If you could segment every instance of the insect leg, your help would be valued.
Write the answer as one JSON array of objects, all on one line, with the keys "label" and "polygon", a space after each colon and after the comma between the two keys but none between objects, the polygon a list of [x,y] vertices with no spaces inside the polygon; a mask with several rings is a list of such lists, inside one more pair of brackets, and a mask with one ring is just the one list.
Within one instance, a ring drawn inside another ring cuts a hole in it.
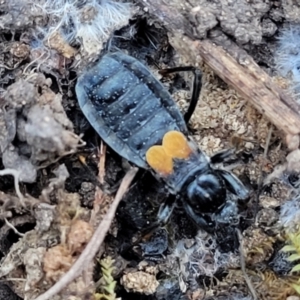
[{"label": "insect leg", "polygon": [[214,231],[215,225],[213,221],[205,219],[205,217],[201,214],[196,214],[192,207],[185,201],[183,201],[183,205],[187,214],[199,227],[210,233],[213,233]]},{"label": "insect leg", "polygon": [[229,191],[237,196],[239,200],[247,201],[249,198],[249,191],[239,179],[234,175],[230,172],[223,170],[217,169],[219,170],[215,170],[218,174],[223,180],[226,186]]},{"label": "insect leg", "polygon": [[190,71],[194,73],[193,90],[192,95],[188,109],[184,115],[184,119],[187,125],[196,107],[200,95],[202,84],[202,80],[201,82],[202,76],[202,72],[198,69],[192,66],[186,66],[184,67],[178,67],[160,70],[160,74],[164,75],[176,72],[186,71]]},{"label": "insect leg", "polygon": [[156,221],[148,227],[142,230],[141,235],[142,233],[142,236],[146,235],[156,230],[158,227],[163,226],[168,223],[169,220],[175,206],[176,202],[176,196],[174,195],[170,195],[161,205],[158,212],[157,217],[157,221]]},{"label": "insect leg", "polygon": [[235,149],[233,148],[231,149],[227,149],[219,152],[210,157],[211,164],[215,164],[227,162],[233,156],[235,152]]},{"label": "insect leg", "polygon": [[169,196],[164,203],[162,203],[159,209],[157,217],[158,221],[162,225],[163,225],[167,224],[175,206],[176,202],[176,196],[172,195],[169,195]]},{"label": "insect leg", "polygon": [[161,226],[164,226],[168,221],[172,213],[175,206],[176,202],[177,199],[175,195],[170,195],[161,205],[159,209],[157,217],[157,221],[156,221],[149,226],[141,230],[138,239],[128,247],[124,248],[122,251],[122,255],[126,255],[132,248],[140,243],[145,236],[150,235],[155,231]]}]

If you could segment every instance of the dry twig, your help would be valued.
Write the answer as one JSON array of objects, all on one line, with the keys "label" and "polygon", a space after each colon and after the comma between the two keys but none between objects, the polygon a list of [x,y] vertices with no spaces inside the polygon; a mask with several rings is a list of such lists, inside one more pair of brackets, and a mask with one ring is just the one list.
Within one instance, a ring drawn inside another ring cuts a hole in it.
[{"label": "dry twig", "polygon": [[123,179],[115,198],[109,210],[106,215],[98,226],[93,236],[80,256],[68,272],[64,274],[62,278],[47,291],[43,294],[36,298],[35,300],[46,300],[52,298],[70,283],[78,277],[90,263],[93,259],[102,243],[110,226],[115,214],[115,212],[121,199],[128,189],[132,181],[138,170],[137,168],[131,168],[127,173]]},{"label": "dry twig", "polygon": [[[222,79],[228,84],[234,88],[246,99],[261,113],[267,117],[277,128],[283,131],[288,138],[287,141],[288,145],[290,140],[299,140],[300,128],[300,106],[294,101],[275,84],[267,73],[263,71],[245,51],[229,40],[224,41],[223,37],[219,39],[212,37],[213,42],[223,46],[220,47],[207,40],[196,39],[193,33],[197,27],[197,18],[192,23],[186,15],[186,11],[181,9],[182,7],[178,1],[173,1],[151,0],[145,1],[139,0],[138,3],[146,9],[154,17],[160,20],[166,27],[170,34],[170,42],[176,50],[193,63],[198,63],[202,60]],[[298,148],[300,142],[293,146],[294,149]],[[226,48],[225,52],[222,47]]]},{"label": "dry twig", "polygon": [[208,40],[200,41],[193,41],[187,37],[181,38],[186,44],[185,48],[189,49],[195,56],[200,55],[205,63],[222,79],[253,105],[260,113],[264,115],[279,129],[287,135],[299,135],[300,131],[300,116],[295,109],[291,108],[287,103],[289,99],[287,95],[273,83],[271,78],[263,71],[258,66],[249,55],[243,57],[243,60],[238,61],[228,53],[220,47],[215,45]]}]

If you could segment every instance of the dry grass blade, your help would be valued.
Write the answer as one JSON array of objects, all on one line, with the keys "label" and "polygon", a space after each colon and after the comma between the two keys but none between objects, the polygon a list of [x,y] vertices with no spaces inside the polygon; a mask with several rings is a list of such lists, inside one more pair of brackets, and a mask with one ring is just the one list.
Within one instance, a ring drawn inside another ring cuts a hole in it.
[{"label": "dry grass blade", "polygon": [[251,294],[252,294],[253,300],[258,300],[257,295],[252,283],[251,279],[249,277],[246,272],[245,259],[245,255],[243,251],[243,237],[239,229],[236,230],[240,246],[239,245],[240,259],[241,269],[243,273],[245,281]]},{"label": "dry grass blade", "polygon": [[105,171],[106,152],[106,145],[101,141],[100,151],[99,155],[100,155],[98,166],[99,173],[98,175],[100,183],[102,184],[104,183]]},{"label": "dry grass blade", "polygon": [[24,235],[26,234],[21,233],[17,230],[15,226],[14,226],[5,218],[4,218],[6,225],[10,228],[18,235],[22,237],[26,236]]},{"label": "dry grass blade", "polygon": [[0,171],[0,176],[9,175],[10,175],[14,177],[14,184],[17,196],[18,196],[23,207],[25,207],[24,197],[23,196],[20,190],[19,184],[19,180],[20,172],[16,170],[12,169],[5,169]]},{"label": "dry grass blade", "polygon": [[271,124],[266,141],[264,151],[263,160],[264,158],[263,164],[260,164],[259,175],[260,173],[258,180],[258,186],[256,194],[255,207],[255,216],[257,216],[258,209],[259,203],[259,197],[261,193],[263,185],[263,173],[262,171],[263,165],[266,162],[269,148],[272,135],[273,131],[273,125]]},{"label": "dry grass blade", "polygon": [[93,259],[97,252],[104,239],[114,217],[117,208],[119,203],[129,187],[138,170],[137,168],[133,168],[128,171],[123,179],[113,202],[109,210],[106,215],[98,226],[93,236],[84,250],[78,259],[67,273],[55,284],[47,291],[43,294],[36,298],[35,300],[46,300],[51,298],[61,291],[67,285],[81,274],[82,272],[89,264]]}]

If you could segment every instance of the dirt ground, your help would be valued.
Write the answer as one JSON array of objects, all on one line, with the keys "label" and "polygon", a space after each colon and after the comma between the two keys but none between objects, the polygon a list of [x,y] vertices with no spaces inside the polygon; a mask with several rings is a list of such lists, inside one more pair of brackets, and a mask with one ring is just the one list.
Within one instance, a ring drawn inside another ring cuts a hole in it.
[{"label": "dirt ground", "polygon": [[[35,299],[46,291],[66,273],[82,253],[97,227],[106,214],[129,164],[102,142],[80,110],[75,93],[76,79],[106,51],[122,50],[146,64],[172,95],[183,113],[187,108],[192,86],[192,74],[180,73],[164,77],[159,74],[159,69],[192,64],[188,58],[177,53],[170,43],[168,32],[159,20],[160,14],[147,9],[147,1],[130,3],[90,0],[83,1],[52,0],[2,0],[0,4],[0,151],[0,300],[23,299]],[[251,191],[249,201],[239,212],[240,223],[235,226],[219,226],[212,235],[198,228],[188,217],[181,206],[176,207],[168,224],[137,243],[140,231],[154,222],[160,205],[169,191],[147,171],[140,170],[120,204],[106,237],[93,261],[86,266],[86,270],[62,291],[50,299],[151,299],[155,300],[192,299],[241,299],[299,300],[300,287],[297,263],[300,253],[299,151],[289,153],[279,131],[232,88],[226,84],[201,62],[197,66],[203,73],[201,95],[190,124],[191,135],[202,150],[209,156],[224,149],[235,148],[235,159],[224,167],[233,171]],[[271,1],[254,1],[203,0],[186,2],[170,1],[170,9],[177,6],[195,26],[194,35],[198,38],[216,39],[234,42],[252,56],[259,66],[269,74],[279,86],[296,99],[291,76],[283,77],[278,62],[278,38],[283,29],[300,24],[300,4],[293,0]]]}]

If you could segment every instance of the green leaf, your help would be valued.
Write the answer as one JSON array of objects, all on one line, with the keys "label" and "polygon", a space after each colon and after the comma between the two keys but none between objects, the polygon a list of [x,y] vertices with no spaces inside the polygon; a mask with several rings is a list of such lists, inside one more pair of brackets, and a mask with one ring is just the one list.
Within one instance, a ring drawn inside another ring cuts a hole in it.
[{"label": "green leaf", "polygon": [[291,271],[292,272],[299,272],[300,270],[300,264],[299,264],[295,266],[294,266]]},{"label": "green leaf", "polygon": [[110,297],[106,295],[98,293],[94,294],[94,296],[95,300],[110,300]]},{"label": "green leaf", "polygon": [[111,283],[107,286],[103,288],[105,289],[104,290],[111,295],[115,293],[114,292],[116,286],[116,282],[115,281]]},{"label": "green leaf", "polygon": [[296,248],[294,246],[290,245],[288,245],[284,246],[281,250],[281,251],[286,252],[292,252],[296,251]]},{"label": "green leaf", "polygon": [[289,259],[287,260],[292,262],[300,259],[300,254],[296,254],[298,253],[290,255],[287,259]]},{"label": "green leaf", "polygon": [[292,284],[292,286],[297,293],[298,294],[300,295],[300,285],[294,284]]},{"label": "green leaf", "polygon": [[263,255],[264,253],[264,249],[256,247],[255,250],[259,253]]}]

